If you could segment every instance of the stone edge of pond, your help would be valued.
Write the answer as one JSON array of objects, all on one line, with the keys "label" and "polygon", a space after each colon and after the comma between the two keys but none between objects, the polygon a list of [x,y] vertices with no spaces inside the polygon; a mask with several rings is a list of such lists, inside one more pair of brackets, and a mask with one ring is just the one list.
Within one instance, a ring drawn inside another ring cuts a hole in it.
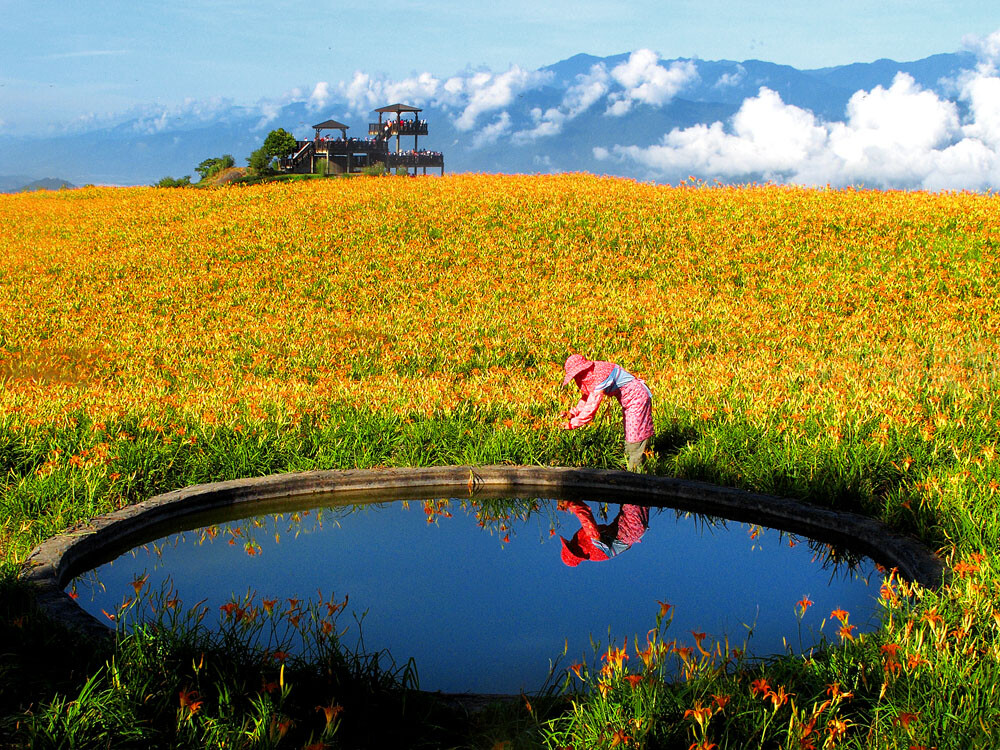
[{"label": "stone edge of pond", "polygon": [[583,468],[527,466],[451,466],[438,467],[302,472],[197,485],[161,494],[139,503],[96,518],[43,542],[29,555],[23,578],[34,587],[39,607],[58,621],[89,634],[107,636],[113,632],[109,623],[101,622],[76,604],[64,590],[70,579],[81,571],[82,562],[123,539],[168,520],[178,520],[195,513],[273,499],[306,499],[312,495],[344,493],[375,493],[393,489],[420,489],[467,494],[476,490],[541,491],[587,490],[592,493],[629,494],[656,505],[758,524],[842,544],[891,568],[895,567],[904,578],[930,588],[939,587],[946,573],[943,563],[918,539],[892,530],[879,521],[854,513],[821,508],[799,501],[695,481],[626,472]]}]

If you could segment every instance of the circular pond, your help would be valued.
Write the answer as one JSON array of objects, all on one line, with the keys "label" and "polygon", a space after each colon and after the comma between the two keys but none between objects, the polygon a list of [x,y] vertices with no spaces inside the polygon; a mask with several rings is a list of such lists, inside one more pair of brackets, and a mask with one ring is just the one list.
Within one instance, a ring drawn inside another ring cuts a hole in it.
[{"label": "circular pond", "polygon": [[[311,601],[347,649],[384,652],[398,667],[413,658],[421,689],[449,692],[508,693],[541,689],[554,659],[562,667],[598,659],[600,649],[642,639],[669,604],[668,639],[710,651],[723,642],[757,656],[808,649],[826,639],[837,643],[846,619],[853,636],[878,626],[881,570],[865,553],[932,578],[939,569],[931,556],[869,520],[843,513],[822,519],[838,543],[848,530],[868,529],[852,548],[823,541],[808,507],[782,499],[744,495],[742,503],[726,506],[736,495],[720,488],[633,475],[544,469],[527,470],[533,482],[483,481],[489,470],[453,467],[429,472],[414,486],[392,489],[392,473],[367,473],[363,488],[348,480],[349,492],[336,491],[345,474],[310,475],[311,492],[296,497],[288,478],[275,480],[263,491],[232,482],[160,497],[147,507],[128,510],[131,525],[99,520],[92,529],[37,553],[36,583],[44,576],[73,593],[77,605],[107,624],[109,615],[141,617],[150,594],[158,611],[198,604],[207,612],[205,623],[263,613],[297,622]],[[744,520],[722,520],[720,510],[731,519],[751,515],[793,531],[781,531]],[[464,471],[469,488],[459,495],[455,484]],[[78,543],[104,531],[104,543]],[[139,602],[121,610],[139,591]]]},{"label": "circular pond", "polygon": [[[421,688],[448,692],[509,693],[537,690],[544,684],[551,661],[566,648],[568,661],[593,660],[592,641],[621,645],[652,628],[661,602],[670,604],[673,615],[669,636],[694,645],[694,634],[706,633],[702,646],[727,636],[734,647],[748,638],[750,652],[760,655],[813,646],[832,610],[848,611],[854,634],[877,625],[877,597],[882,578],[870,559],[842,560],[831,547],[766,528],[638,505],[543,499],[430,499],[339,507],[331,506],[258,516],[163,536],[74,579],[69,585],[81,607],[98,617],[115,614],[139,593],[167,591],[166,598],[184,605],[203,601],[211,616],[232,601],[237,614],[263,607],[287,611],[287,602],[333,602],[343,645],[354,651],[362,634],[366,648],[387,651],[398,665],[413,657]],[[596,530],[597,544],[574,557],[571,547],[585,526]],[[825,628],[835,641],[839,622]]]}]

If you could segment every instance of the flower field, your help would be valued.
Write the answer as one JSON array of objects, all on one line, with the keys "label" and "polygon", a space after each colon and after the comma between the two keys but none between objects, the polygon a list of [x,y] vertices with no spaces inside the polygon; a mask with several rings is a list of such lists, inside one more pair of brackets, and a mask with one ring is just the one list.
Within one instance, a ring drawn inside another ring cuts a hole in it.
[{"label": "flower field", "polygon": [[[618,362],[650,383],[658,437],[649,470],[785,495],[872,515],[926,540],[953,568],[952,584],[937,592],[888,587],[884,629],[863,639],[845,637],[821,657],[747,666],[740,675],[708,658],[681,689],[641,703],[641,714],[628,718],[606,689],[537,724],[541,744],[671,747],[987,747],[1000,741],[1000,595],[997,578],[1000,303],[1000,202],[992,195],[685,185],[670,187],[582,175],[520,177],[467,175],[444,178],[323,180],[215,190],[87,189],[0,196],[0,556],[9,583],[34,544],[88,517],[193,482],[311,468],[507,462],[622,466],[619,415],[609,408],[596,427],[564,434],[558,416],[576,397],[560,387],[562,362],[571,351]],[[0,708],[14,718],[24,713],[24,697],[0,686]],[[8,608],[1,635],[19,638],[21,610]],[[618,657],[611,672],[626,693],[637,688]],[[18,678],[30,665],[0,660],[0,677]]]}]

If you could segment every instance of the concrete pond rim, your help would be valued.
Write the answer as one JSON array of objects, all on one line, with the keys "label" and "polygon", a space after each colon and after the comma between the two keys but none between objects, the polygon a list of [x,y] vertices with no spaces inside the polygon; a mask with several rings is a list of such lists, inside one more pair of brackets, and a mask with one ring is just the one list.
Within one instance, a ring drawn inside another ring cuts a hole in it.
[{"label": "concrete pond rim", "polygon": [[584,468],[500,465],[317,471],[292,473],[203,484],[168,492],[97,518],[43,542],[29,556],[23,578],[33,586],[39,607],[56,620],[92,635],[106,635],[113,632],[109,623],[101,622],[76,604],[64,589],[73,577],[108,559],[110,551],[121,552],[157,538],[166,526],[176,529],[185,521],[209,513],[239,518],[249,515],[256,506],[270,502],[276,511],[283,505],[301,507],[313,497],[331,496],[354,502],[371,501],[392,492],[394,498],[463,497],[479,492],[497,496],[556,496],[567,494],[616,503],[631,500],[641,503],[766,526],[836,545],[868,557],[888,569],[896,569],[902,578],[929,588],[939,587],[947,573],[941,560],[915,537],[893,530],[878,520],[855,513],[814,506],[801,501],[688,480],[619,471]]}]

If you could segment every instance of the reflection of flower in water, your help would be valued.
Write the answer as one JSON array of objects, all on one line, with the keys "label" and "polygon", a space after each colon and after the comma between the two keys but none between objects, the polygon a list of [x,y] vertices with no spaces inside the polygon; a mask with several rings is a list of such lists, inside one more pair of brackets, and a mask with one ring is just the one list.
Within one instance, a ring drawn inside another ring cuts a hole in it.
[{"label": "reflection of flower in water", "polygon": [[179,691],[179,704],[182,719],[189,719],[201,709],[203,702],[196,690],[190,689],[183,689]]}]

